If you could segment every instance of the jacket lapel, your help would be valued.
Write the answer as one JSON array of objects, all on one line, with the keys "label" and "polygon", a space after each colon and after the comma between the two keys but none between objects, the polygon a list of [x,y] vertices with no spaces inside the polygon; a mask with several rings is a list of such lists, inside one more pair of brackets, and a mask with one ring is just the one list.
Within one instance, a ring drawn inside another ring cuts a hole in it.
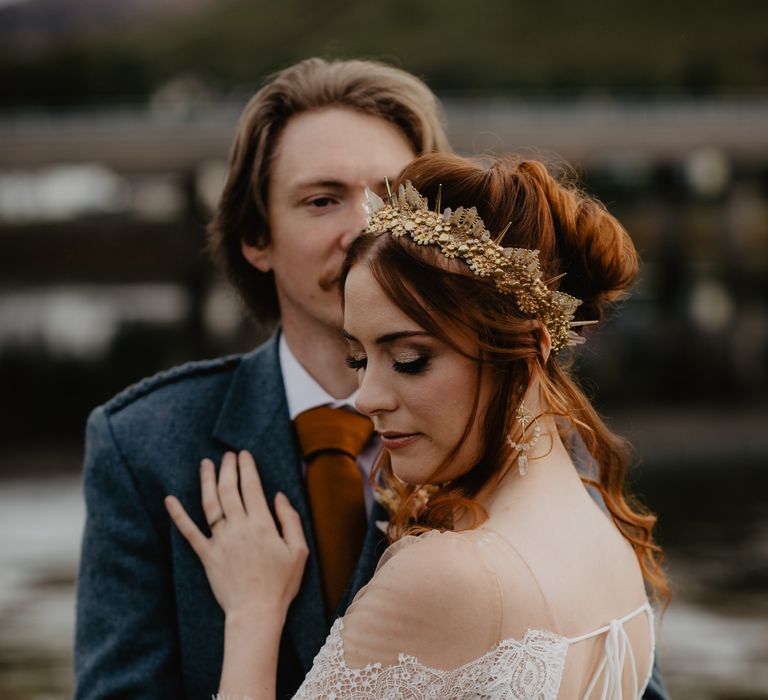
[{"label": "jacket lapel", "polygon": [[278,333],[254,352],[245,355],[236,372],[214,429],[214,437],[233,450],[249,450],[254,456],[267,499],[271,507],[276,491],[283,491],[301,517],[310,551],[300,591],[287,613],[286,628],[306,672],[311,668],[314,657],[324,643],[327,633],[318,560],[301,470],[301,459],[297,446],[293,425],[290,421],[278,354]]}]

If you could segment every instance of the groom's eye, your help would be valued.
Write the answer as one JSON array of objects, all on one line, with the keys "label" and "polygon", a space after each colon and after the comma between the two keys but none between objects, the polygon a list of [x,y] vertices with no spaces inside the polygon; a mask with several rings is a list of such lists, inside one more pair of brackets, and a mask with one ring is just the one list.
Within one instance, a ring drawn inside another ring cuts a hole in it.
[{"label": "groom's eye", "polygon": [[335,201],[330,197],[317,197],[310,200],[309,203],[312,207],[317,208],[324,208],[330,206]]}]

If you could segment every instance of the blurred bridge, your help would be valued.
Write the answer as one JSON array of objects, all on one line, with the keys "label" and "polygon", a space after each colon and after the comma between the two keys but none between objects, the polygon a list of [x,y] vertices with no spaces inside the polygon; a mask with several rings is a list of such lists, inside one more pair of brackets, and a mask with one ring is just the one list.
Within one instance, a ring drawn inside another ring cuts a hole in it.
[{"label": "blurred bridge", "polygon": [[[557,154],[569,162],[584,167],[622,156],[658,162],[681,159],[702,148],[715,148],[732,163],[764,163],[768,157],[768,99],[621,101],[606,98],[574,101],[445,100],[451,140],[457,151],[466,154],[489,150],[500,152],[522,150]],[[179,112],[128,110],[39,117],[27,115],[0,118],[0,170],[40,168],[55,163],[99,163],[118,173],[179,172],[188,170],[209,159],[226,159],[243,103],[205,106]]]}]

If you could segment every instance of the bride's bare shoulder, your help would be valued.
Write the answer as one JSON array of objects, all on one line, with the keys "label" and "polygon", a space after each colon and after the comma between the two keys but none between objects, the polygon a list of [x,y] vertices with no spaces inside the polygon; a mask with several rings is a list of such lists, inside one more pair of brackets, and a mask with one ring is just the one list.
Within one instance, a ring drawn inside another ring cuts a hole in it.
[{"label": "bride's bare shoulder", "polygon": [[415,536],[407,536],[389,546],[380,559],[377,576],[391,576],[414,575],[431,579],[435,576],[443,576],[448,574],[460,581],[466,577],[468,585],[487,578],[479,573],[489,574],[484,562],[483,548],[487,535],[478,530],[461,532],[443,531],[434,530]]},{"label": "bride's bare shoulder", "polygon": [[[385,661],[397,658],[397,652],[409,653],[428,664],[444,668],[451,668],[482,655],[498,641],[501,606],[497,583],[494,576],[484,565],[475,540],[460,533],[439,533],[435,532],[402,541],[389,548],[386,561],[379,568],[363,594],[356,599],[344,618],[345,647],[353,662],[363,662],[365,658]],[[455,640],[448,648],[444,648],[446,639]]]}]

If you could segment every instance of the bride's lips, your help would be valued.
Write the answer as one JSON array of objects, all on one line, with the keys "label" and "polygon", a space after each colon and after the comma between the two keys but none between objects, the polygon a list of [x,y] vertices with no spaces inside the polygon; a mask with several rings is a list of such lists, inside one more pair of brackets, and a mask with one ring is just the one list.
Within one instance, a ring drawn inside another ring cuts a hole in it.
[{"label": "bride's lips", "polygon": [[379,434],[381,443],[383,447],[389,450],[392,450],[401,448],[411,444],[421,437],[421,433],[402,433],[391,431],[386,431]]}]

